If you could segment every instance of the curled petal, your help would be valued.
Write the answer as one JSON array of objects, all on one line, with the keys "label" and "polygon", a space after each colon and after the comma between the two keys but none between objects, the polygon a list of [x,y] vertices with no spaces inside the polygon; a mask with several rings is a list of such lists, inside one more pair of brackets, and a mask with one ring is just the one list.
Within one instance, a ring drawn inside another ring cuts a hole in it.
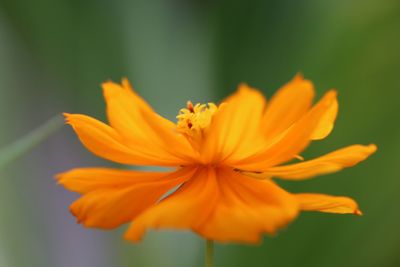
[{"label": "curled petal", "polygon": [[174,172],[166,173],[150,173],[134,171],[126,171],[107,169],[88,168],[86,169],[76,169],[58,176],[59,183],[69,189],[80,193],[84,195],[70,206],[71,211],[80,223],[87,227],[94,227],[106,229],[117,227],[124,223],[131,221],[141,212],[159,200],[166,192],[191,178],[195,170],[192,168],[185,168]]},{"label": "curled petal", "polygon": [[264,172],[260,173],[245,172],[246,175],[261,179],[266,178],[276,177],[289,180],[302,180],[312,178],[315,176],[325,174],[336,172],[344,168],[353,166],[364,160],[376,151],[376,146],[372,144],[367,146],[359,145],[354,145],[340,149],[320,157],[304,162],[282,166],[272,167]]},{"label": "curled petal", "polygon": [[320,101],[304,116],[283,133],[279,136],[275,137],[275,140],[271,141],[271,144],[261,152],[255,155],[233,162],[228,163],[232,166],[239,169],[250,171],[265,171],[269,168],[287,161],[295,157],[309,144],[311,137],[319,126],[321,119],[329,113],[333,102],[336,102],[336,92],[332,90],[326,93]]},{"label": "curled petal", "polygon": [[336,119],[338,111],[338,103],[337,98],[334,98],[330,103],[323,115],[321,117],[318,123],[311,136],[312,141],[313,140],[319,140],[323,139],[329,135],[333,129],[334,127],[334,123]]},{"label": "curled petal", "polygon": [[183,159],[169,155],[161,154],[156,153],[160,151],[150,151],[147,147],[143,147],[139,144],[135,147],[128,146],[123,137],[113,128],[95,119],[85,115],[77,114],[69,114],[65,113],[66,122],[71,125],[81,141],[91,152],[99,156],[112,161],[125,164],[140,165],[176,166],[185,164],[188,162]]},{"label": "curled petal", "polygon": [[283,132],[307,113],[311,106],[315,94],[314,87],[311,81],[303,79],[302,75],[297,74],[290,82],[286,84],[275,93],[268,104],[263,117],[263,133],[269,141]]},{"label": "curled petal", "polygon": [[[315,94],[314,87],[311,81],[305,79],[298,73],[292,80],[277,91],[272,98],[267,107],[263,121],[263,132],[267,139],[271,140],[286,130],[306,114],[310,108]],[[311,140],[319,140],[325,138],[332,131],[338,110],[338,103],[336,100],[331,103],[330,107],[319,121],[318,125],[311,136]]]},{"label": "curled petal", "polygon": [[301,193],[303,194],[295,194],[298,201],[301,209],[305,211],[317,211],[330,213],[349,214],[362,215],[362,213],[359,209],[357,203],[352,199],[347,197],[337,196],[333,196],[321,194]]}]

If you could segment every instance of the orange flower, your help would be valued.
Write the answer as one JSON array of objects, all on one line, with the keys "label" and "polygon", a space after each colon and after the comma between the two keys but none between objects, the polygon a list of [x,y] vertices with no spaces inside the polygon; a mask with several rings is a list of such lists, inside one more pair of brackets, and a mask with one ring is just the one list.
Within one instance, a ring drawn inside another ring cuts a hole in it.
[{"label": "orange flower", "polygon": [[340,213],[361,214],[355,201],[350,198],[308,193],[304,194],[292,194],[279,187],[272,178],[291,180],[309,179],[317,175],[331,173],[355,165],[376,151],[376,145],[352,145],[311,160],[298,163],[283,164],[295,159],[303,159],[299,155],[312,141],[325,138],[332,130],[338,109],[335,90],[329,91],[313,106],[314,91],[312,83],[298,75],[280,89],[268,103],[260,92],[244,84],[240,85],[238,91],[217,105],[211,103],[202,105],[188,102],[186,108],[180,110],[176,124],[156,114],[150,106],[132,90],[127,80],[123,80],[121,85],[109,82],[103,84],[104,94],[107,104],[108,125],[85,115],[75,114],[65,114],[67,123],[71,125],[86,148],[98,156],[121,164],[173,167],[169,172],[154,172],[100,168],[80,168],[58,175],[59,183],[68,189],[84,195],[70,206],[71,211],[84,226],[111,229],[130,222],[130,226],[125,235],[127,240],[140,241],[147,229],[189,229],[209,240],[256,243],[264,233],[272,234],[295,218],[301,210]]}]

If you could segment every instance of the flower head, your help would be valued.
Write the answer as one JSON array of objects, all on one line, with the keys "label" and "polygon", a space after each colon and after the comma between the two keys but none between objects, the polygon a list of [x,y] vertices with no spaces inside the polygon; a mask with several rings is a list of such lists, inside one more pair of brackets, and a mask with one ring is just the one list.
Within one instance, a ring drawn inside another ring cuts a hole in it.
[{"label": "flower head", "polygon": [[128,240],[139,241],[148,229],[189,229],[210,240],[254,243],[259,241],[263,233],[272,234],[295,218],[301,210],[326,212],[361,214],[356,202],[350,198],[311,193],[291,194],[275,184],[274,179],[299,180],[309,179],[317,175],[332,173],[354,165],[364,160],[376,150],[376,145],[352,145],[311,160],[292,163],[287,162],[301,158],[300,154],[312,141],[325,138],[332,130],[338,109],[335,90],[329,91],[313,106],[314,91],[312,83],[298,75],[294,79],[282,87],[268,102],[258,90],[241,83],[236,92],[218,105],[211,103],[194,105],[190,102],[179,111],[176,124],[155,113],[151,107],[133,91],[127,80],[123,80],[121,85],[109,82],[103,84],[104,94],[107,104],[108,125],[86,115],[76,114],[65,114],[67,122],[72,126],[82,143],[93,153],[108,160],[123,164],[174,167],[170,172],[155,172],[101,168],[80,168],[58,175],[59,183],[68,189],[79,193],[83,196],[71,205],[71,211],[84,226],[111,229],[126,223],[131,223],[125,235]]}]

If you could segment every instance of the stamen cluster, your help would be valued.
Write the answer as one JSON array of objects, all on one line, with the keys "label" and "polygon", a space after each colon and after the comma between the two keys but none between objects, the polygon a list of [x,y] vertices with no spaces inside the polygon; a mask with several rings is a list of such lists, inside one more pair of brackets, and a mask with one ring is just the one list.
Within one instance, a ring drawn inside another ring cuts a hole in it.
[{"label": "stamen cluster", "polygon": [[191,101],[187,101],[187,108],[183,108],[179,111],[179,115],[176,117],[178,120],[177,125],[178,131],[190,137],[195,138],[200,135],[202,131],[210,125],[212,118],[213,114],[217,111],[218,107],[214,103],[202,104],[198,103],[194,106]]}]

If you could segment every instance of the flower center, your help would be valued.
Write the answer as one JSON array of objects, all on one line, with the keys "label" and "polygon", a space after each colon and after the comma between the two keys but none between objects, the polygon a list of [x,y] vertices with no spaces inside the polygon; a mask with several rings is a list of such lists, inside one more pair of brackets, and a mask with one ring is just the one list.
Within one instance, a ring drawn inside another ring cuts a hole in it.
[{"label": "flower center", "polygon": [[177,117],[176,118],[178,119],[177,126],[178,131],[196,140],[202,137],[202,131],[210,125],[212,118],[213,114],[217,111],[218,107],[213,103],[203,104],[199,104],[193,105],[191,101],[188,101],[186,108],[181,109]]}]

